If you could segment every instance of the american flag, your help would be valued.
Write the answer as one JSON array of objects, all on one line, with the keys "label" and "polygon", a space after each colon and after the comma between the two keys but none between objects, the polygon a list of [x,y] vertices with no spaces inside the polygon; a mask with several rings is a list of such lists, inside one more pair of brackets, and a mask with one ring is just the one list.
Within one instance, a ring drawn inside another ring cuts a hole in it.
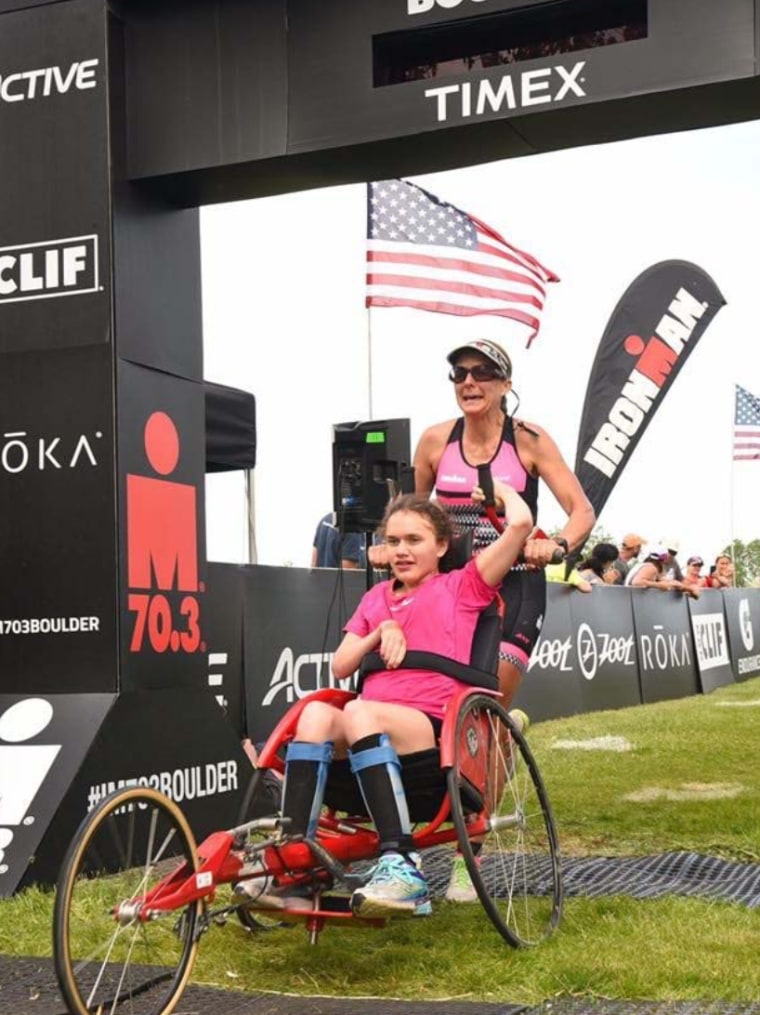
[{"label": "american flag", "polygon": [[733,449],[733,460],[739,460],[760,459],[760,399],[738,385],[736,386]]},{"label": "american flag", "polygon": [[558,277],[539,263],[533,256],[511,245],[491,227],[408,181],[396,179],[368,184],[367,233],[367,306],[406,306],[435,312],[469,316],[485,314],[506,317],[524,324],[531,329],[528,345],[538,332],[548,282],[559,281]]}]

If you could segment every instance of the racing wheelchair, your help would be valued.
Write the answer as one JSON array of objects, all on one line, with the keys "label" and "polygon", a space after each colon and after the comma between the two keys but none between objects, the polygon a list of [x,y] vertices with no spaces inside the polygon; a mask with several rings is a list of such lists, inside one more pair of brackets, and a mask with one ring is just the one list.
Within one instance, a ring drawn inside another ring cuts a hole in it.
[{"label": "racing wheelchair", "polygon": [[[313,944],[326,924],[383,925],[386,919],[354,916],[349,903],[351,892],[368,880],[379,838],[364,809],[358,787],[332,781],[333,764],[315,837],[288,834],[288,820],[278,813],[255,817],[262,781],[268,772],[284,773],[283,749],[294,736],[300,714],[310,701],[323,700],[341,709],[356,693],[335,688],[319,690],[293,705],[268,738],[246,793],[238,825],[211,834],[199,845],[178,805],[149,787],[124,788],[107,797],[82,823],[64,859],[54,906],[54,960],[61,991],[72,1013],[128,1011],[132,1015],[170,1015],[187,985],[202,934],[235,914],[249,931],[258,931],[283,921],[304,923]],[[535,946],[553,932],[561,918],[562,888],[557,832],[545,788],[527,741],[499,699],[495,674],[500,625],[497,612],[489,608],[479,619],[469,667],[430,653],[407,652],[404,667],[442,671],[467,685],[450,700],[437,749],[400,759],[417,852],[434,897],[442,895],[457,851],[462,855],[482,908],[500,935],[511,947]],[[283,892],[283,908],[275,912],[253,898],[242,905],[230,886],[243,879],[260,880],[262,898],[272,885]],[[359,676],[385,666],[377,655],[366,657]]]}]

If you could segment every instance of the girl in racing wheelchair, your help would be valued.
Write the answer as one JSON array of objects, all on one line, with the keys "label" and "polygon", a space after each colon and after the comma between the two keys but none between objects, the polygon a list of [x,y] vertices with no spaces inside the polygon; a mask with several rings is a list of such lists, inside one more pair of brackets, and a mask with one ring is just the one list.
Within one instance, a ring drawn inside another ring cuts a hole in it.
[{"label": "girl in racing wheelchair", "polygon": [[[333,674],[341,680],[355,673],[366,653],[377,652],[387,668],[367,675],[359,696],[340,709],[320,700],[307,704],[299,719],[295,737],[287,749],[282,814],[290,819],[288,833],[314,838],[332,758],[346,755],[379,838],[379,860],[367,883],[354,891],[350,904],[355,915],[365,918],[406,914],[427,915],[431,912],[429,889],[412,848],[411,825],[399,758],[436,747],[448,701],[463,685],[458,680],[432,671],[404,669],[406,649],[438,653],[468,664],[479,614],[498,597],[500,583],[517,558],[534,524],[527,504],[513,488],[494,480],[494,495],[502,501],[508,522],[501,536],[460,569],[443,573],[438,569],[453,536],[447,511],[426,497],[413,494],[401,495],[389,503],[380,529],[388,550],[392,579],[372,586],[345,627],[345,635],[333,658]],[[259,906],[266,903],[258,881],[241,881],[234,889],[240,898],[255,898]],[[273,908],[286,904],[273,889],[269,891]],[[473,502],[483,502],[484,492],[477,486],[472,493]]]}]

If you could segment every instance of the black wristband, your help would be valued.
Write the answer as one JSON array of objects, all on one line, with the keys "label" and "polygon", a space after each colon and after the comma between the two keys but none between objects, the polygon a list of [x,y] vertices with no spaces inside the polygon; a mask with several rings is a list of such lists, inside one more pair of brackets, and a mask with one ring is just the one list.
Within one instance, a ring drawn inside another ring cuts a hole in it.
[{"label": "black wristband", "polygon": [[567,540],[563,537],[552,537],[554,542],[563,549],[563,550],[566,555],[569,551],[569,546]]}]

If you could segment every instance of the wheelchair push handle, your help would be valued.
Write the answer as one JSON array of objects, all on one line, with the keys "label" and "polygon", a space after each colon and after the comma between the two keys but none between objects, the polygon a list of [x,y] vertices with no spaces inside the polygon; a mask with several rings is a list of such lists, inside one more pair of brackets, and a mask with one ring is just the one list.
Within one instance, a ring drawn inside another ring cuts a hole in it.
[{"label": "wheelchair push handle", "polygon": [[[493,478],[489,463],[485,463],[477,465],[478,483],[484,494],[485,498],[483,505],[486,516],[500,535],[504,530],[504,520],[499,517],[496,511]],[[554,552],[550,560],[551,565],[561,563],[565,560],[565,555],[562,549],[558,547]],[[537,528],[530,536],[534,539],[545,539],[549,538],[542,530]],[[518,561],[524,562],[524,558],[521,553]]]},{"label": "wheelchair push handle", "polygon": [[496,531],[500,534],[504,531],[504,520],[499,517],[496,511],[493,478],[490,467],[491,466],[487,463],[477,465],[478,479],[478,484],[483,492],[485,497],[483,504],[484,511],[487,517]]},{"label": "wheelchair push handle", "polygon": [[490,467],[488,463],[477,465],[478,479],[478,484],[485,495],[484,508],[495,507],[495,496],[493,478]]},{"label": "wheelchair push handle", "polygon": [[[562,549],[559,546],[553,553],[549,563],[552,564],[557,564],[565,562],[566,556]],[[550,538],[541,530],[539,528],[533,536],[533,538]]]}]

